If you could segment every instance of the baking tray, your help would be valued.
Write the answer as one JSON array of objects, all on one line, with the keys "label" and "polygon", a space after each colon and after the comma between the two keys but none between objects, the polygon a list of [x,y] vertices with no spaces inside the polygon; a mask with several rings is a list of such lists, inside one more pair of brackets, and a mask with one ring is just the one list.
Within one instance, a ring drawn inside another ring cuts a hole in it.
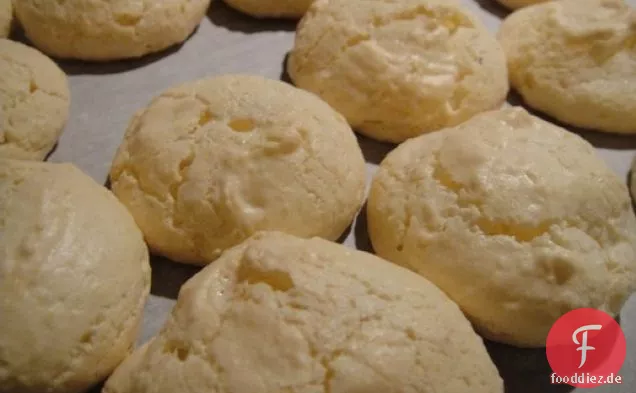
[{"label": "baking tray", "polygon": [[[70,119],[55,151],[51,155],[48,161],[73,163],[101,184],[105,184],[112,159],[134,112],[148,104],[150,100],[164,90],[180,83],[214,75],[230,73],[247,73],[289,81],[284,72],[285,55],[293,46],[295,22],[287,21],[256,20],[232,10],[218,0],[213,2],[207,16],[191,37],[183,44],[159,54],[132,61],[97,64],[64,61],[59,64],[69,76],[72,98]],[[623,308],[620,321],[627,337],[628,355],[620,374],[623,379],[622,385],[607,385],[593,389],[576,389],[563,385],[550,385],[550,369],[543,349],[523,350],[488,342],[487,347],[505,382],[506,393],[544,393],[579,392],[636,393],[636,295]],[[152,257],[152,290],[145,311],[143,327],[139,339],[140,344],[145,342],[161,328],[174,303],[181,285],[200,269],[195,267],[177,264],[159,257]],[[636,137],[609,135],[570,129],[591,142],[611,167],[626,181],[631,160],[636,152]],[[490,0],[462,0],[495,33],[507,11]],[[367,171],[370,179],[380,161],[394,146],[376,142],[360,136],[359,140],[367,162]],[[342,242],[348,246],[367,251],[371,251],[366,229],[366,219],[363,208]],[[520,104],[512,94],[511,103]],[[628,0],[631,5],[636,6],[636,0]]]}]

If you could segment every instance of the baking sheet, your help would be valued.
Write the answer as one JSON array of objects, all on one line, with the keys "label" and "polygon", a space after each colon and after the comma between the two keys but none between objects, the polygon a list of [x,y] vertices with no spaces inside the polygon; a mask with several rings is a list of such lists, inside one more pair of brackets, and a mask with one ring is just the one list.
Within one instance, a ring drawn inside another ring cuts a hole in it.
[{"label": "baking sheet", "polygon": [[[293,45],[295,22],[259,21],[235,12],[217,0],[213,2],[208,14],[192,37],[182,45],[166,52],[134,61],[99,64],[64,62],[59,63],[69,76],[72,96],[71,116],[63,136],[49,160],[53,162],[72,162],[100,183],[106,183],[109,167],[129,121],[134,112],[164,90],[180,83],[213,75],[229,73],[249,73],[286,81],[283,64],[287,53]],[[487,342],[488,348],[504,379],[507,393],[531,393],[583,392],[564,385],[550,385],[550,369],[543,350],[522,350]],[[180,286],[200,268],[177,264],[161,258],[152,257],[152,293],[146,307],[144,323],[138,343],[143,343],[160,329],[176,299]],[[621,177],[627,179],[630,162],[636,151],[636,137],[612,136],[591,132],[583,132],[571,129],[579,133],[597,147],[601,155]],[[636,393],[636,295],[625,306],[620,319],[627,338],[628,358],[621,372],[623,385],[609,385],[584,391],[614,393]],[[463,0],[466,6],[477,14],[494,32],[507,12],[491,0]],[[367,161],[369,177],[392,146],[358,137]],[[366,222],[363,209],[344,241],[347,246],[369,251],[370,247],[366,231]],[[635,7],[636,0],[628,0]]]}]

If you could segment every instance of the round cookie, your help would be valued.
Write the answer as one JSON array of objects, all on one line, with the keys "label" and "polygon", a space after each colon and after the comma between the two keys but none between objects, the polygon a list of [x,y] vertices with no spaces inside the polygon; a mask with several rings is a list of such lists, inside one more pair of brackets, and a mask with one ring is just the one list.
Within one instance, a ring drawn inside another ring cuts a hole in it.
[{"label": "round cookie", "polygon": [[145,301],[149,292],[150,274],[148,251],[142,236],[132,217],[110,192],[70,164],[55,164],[18,160],[0,159],[0,316],[0,393],[81,393],[102,380],[128,355],[135,343]]},{"label": "round cookie", "polygon": [[249,75],[225,75],[184,84],[169,90],[154,99],[146,109],[139,111],[131,123],[111,169],[112,190],[133,214],[153,251],[180,262],[204,265],[216,259],[223,250],[239,243],[258,230],[278,230],[303,237],[319,236],[331,240],[337,239],[349,225],[362,204],[365,196],[366,171],[363,156],[354,134],[343,117],[314,95],[282,82]]},{"label": "round cookie", "polygon": [[38,51],[23,44],[5,39],[0,39],[0,110],[0,158],[43,160],[55,145],[63,130],[69,116],[70,94],[66,75],[53,61]]},{"label": "round cookie", "polygon": [[13,9],[12,0],[0,0],[0,38],[4,38],[8,37],[11,31],[13,19]]},{"label": "round cookie", "polygon": [[302,239],[276,232],[261,233],[226,252],[213,264],[205,268],[185,284],[168,321],[158,335],[124,362],[106,383],[104,393],[204,391],[218,393],[243,392],[261,393],[270,392],[404,392],[503,393],[503,383],[483,344],[457,306],[437,288],[422,277],[369,254],[320,239]]},{"label": "round cookie", "polygon": [[528,105],[551,116],[564,123],[605,132],[631,134],[636,133],[636,11],[621,0],[563,0],[550,2],[520,10],[509,16],[500,27],[499,38],[507,55],[511,83]]},{"label": "round cookie", "polygon": [[258,18],[280,18],[299,19],[304,15],[314,0],[275,0],[271,1],[253,0],[224,0],[226,4],[239,11]]},{"label": "round cookie", "polygon": [[503,103],[508,91],[508,79],[504,55],[495,37],[474,17],[455,1],[441,0],[407,0],[396,2],[380,0],[317,0],[299,24],[294,47],[290,54],[287,66],[290,77],[298,87],[314,92],[345,116],[353,128],[370,137],[383,141],[400,142],[412,137],[448,126],[458,124],[483,111],[497,108]]},{"label": "round cookie", "polygon": [[387,156],[373,181],[368,202],[368,228],[373,247],[379,256],[409,268],[429,279],[458,303],[480,333],[490,339],[522,347],[544,347],[548,331],[560,316],[573,309],[591,307],[616,315],[636,286],[636,222],[625,183],[597,156],[593,147],[579,136],[530,115],[522,108],[509,108],[480,115],[461,125],[408,141]]},{"label": "round cookie", "polygon": [[513,10],[541,3],[548,1],[552,1],[550,0],[497,0],[498,2],[508,8]]},{"label": "round cookie", "polygon": [[23,27],[28,38],[45,53],[60,58],[71,58],[89,61],[104,61],[142,57],[147,54],[161,51],[186,40],[204,18],[211,0],[175,0],[171,1],[159,0],[132,1],[126,0],[71,0],[59,1],[37,0],[20,0],[15,5],[16,15]]}]

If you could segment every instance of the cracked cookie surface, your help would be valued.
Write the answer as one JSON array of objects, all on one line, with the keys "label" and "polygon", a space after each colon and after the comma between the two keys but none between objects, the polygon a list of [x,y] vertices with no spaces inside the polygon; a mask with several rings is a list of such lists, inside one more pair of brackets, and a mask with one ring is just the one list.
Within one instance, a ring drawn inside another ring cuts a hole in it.
[{"label": "cracked cookie surface", "polygon": [[282,82],[246,75],[226,75],[185,84],[166,91],[135,116],[115,157],[111,171],[112,190],[133,214],[154,251],[177,261],[199,264],[211,263],[225,249],[237,244],[258,230],[278,230],[304,237],[320,236],[332,240],[337,239],[349,225],[363,202],[366,178],[365,162],[355,136],[343,117],[314,95]]},{"label": "cracked cookie surface", "polygon": [[150,286],[150,271],[148,251],[141,233],[126,208],[107,190],[70,164],[54,164],[29,161],[0,159],[0,320],[0,393],[83,393],[107,376],[128,355],[136,340],[144,305]]},{"label": "cracked cookie surface", "polygon": [[63,130],[69,116],[70,94],[66,75],[53,61],[38,51],[23,44],[5,39],[0,39],[0,110],[0,158],[43,160],[55,145]]},{"label": "cracked cookie surface", "polygon": [[256,393],[286,392],[290,393],[391,392],[503,393],[503,383],[483,344],[457,306],[437,288],[420,276],[368,254],[317,238],[303,239],[276,232],[261,232],[226,252],[213,264],[205,268],[185,284],[168,321],[158,335],[124,362],[105,384],[104,393],[165,392]]},{"label": "cracked cookie surface", "polygon": [[559,316],[575,308],[592,307],[616,315],[636,285],[636,222],[626,186],[596,154],[594,148],[579,136],[532,116],[520,108],[511,108],[480,115],[462,125],[408,141],[387,156],[371,186],[367,212],[370,238],[378,255],[419,273],[431,280],[456,301],[480,331],[489,338],[519,346],[543,346],[549,329]]},{"label": "cracked cookie surface", "polygon": [[223,0],[227,4],[239,11],[258,18],[282,18],[297,19],[303,16],[314,0],[270,0],[266,1],[258,0]]},{"label": "cracked cookie surface", "polygon": [[40,50],[55,57],[80,59],[90,61],[104,61],[133,58],[160,51],[185,41],[199,24],[205,15],[210,4],[210,0],[69,0],[62,1],[42,0],[21,0],[15,3],[16,15],[24,29],[27,36]]},{"label": "cracked cookie surface", "polygon": [[528,105],[549,115],[564,123],[605,132],[627,134],[636,134],[636,10],[622,0],[560,0],[522,9],[510,15],[503,23],[498,34],[507,57],[511,83]]},{"label": "cracked cookie surface", "polygon": [[372,138],[392,142],[400,142],[424,133],[460,123],[481,112],[496,108],[502,104],[508,91],[508,80],[504,55],[496,39],[479,21],[460,6],[457,1],[439,0],[409,0],[405,1],[371,0],[352,1],[342,0],[319,0],[312,5],[299,24],[294,45],[287,64],[289,75],[298,87],[314,92],[345,116],[354,129]]}]

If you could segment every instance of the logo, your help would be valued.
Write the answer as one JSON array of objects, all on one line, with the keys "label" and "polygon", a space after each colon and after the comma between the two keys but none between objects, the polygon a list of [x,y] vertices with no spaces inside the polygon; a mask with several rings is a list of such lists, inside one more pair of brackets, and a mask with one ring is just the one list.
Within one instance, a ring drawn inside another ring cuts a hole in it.
[{"label": "logo", "polygon": [[[578,368],[582,368],[587,360],[587,351],[594,350],[595,348],[587,345],[588,343],[588,330],[601,330],[603,325],[587,325],[581,327],[574,331],[573,336],[572,334],[572,339],[575,344],[581,344],[581,346],[577,348],[577,351],[581,351],[581,362]],[[583,337],[582,342],[579,342],[577,338],[578,334],[582,332]]]},{"label": "logo", "polygon": [[552,327],[548,335],[546,345],[546,353],[548,361],[553,371],[551,378],[551,383],[563,383],[580,388],[589,388],[612,383],[621,383],[623,379],[617,374],[625,361],[626,353],[626,342],[624,334],[619,324],[609,315],[599,310],[593,309],[577,309],[560,317]]}]

